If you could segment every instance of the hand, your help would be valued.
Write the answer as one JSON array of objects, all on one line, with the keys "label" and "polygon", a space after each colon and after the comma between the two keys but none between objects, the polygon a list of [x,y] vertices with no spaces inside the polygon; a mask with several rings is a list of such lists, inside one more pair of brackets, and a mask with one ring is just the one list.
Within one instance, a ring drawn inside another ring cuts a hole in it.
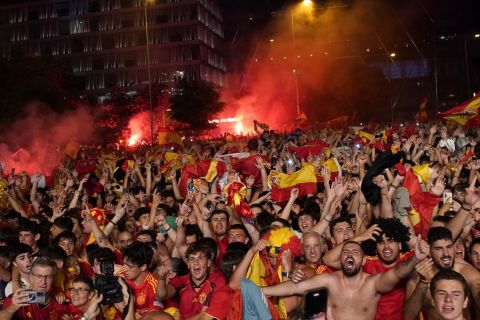
[{"label": "hand", "polygon": [[290,193],[290,199],[293,199],[294,200],[298,198],[299,193],[299,189],[297,188],[293,188]]},{"label": "hand", "polygon": [[155,190],[153,194],[152,205],[152,207],[158,207],[161,203],[161,197],[157,190]]},{"label": "hand", "polygon": [[168,267],[163,265],[157,268],[157,272],[159,276],[160,280],[165,280],[169,274],[170,272],[170,267]]},{"label": "hand", "polygon": [[208,221],[211,215],[211,213],[208,208],[204,207],[201,210],[202,219],[205,221]]},{"label": "hand", "polygon": [[259,241],[252,246],[251,250],[255,253],[261,252],[262,251],[268,246],[268,241],[264,239],[260,239]]},{"label": "hand", "polygon": [[476,192],[475,188],[472,186],[471,186],[467,188],[466,191],[464,199],[464,204],[471,205],[473,205],[480,199]]},{"label": "hand", "polygon": [[61,292],[55,295],[55,299],[59,304],[63,304],[64,303],[66,299],[65,295]]},{"label": "hand", "polygon": [[368,159],[366,155],[363,154],[358,157],[358,161],[359,165],[363,166],[364,165],[367,163]]},{"label": "hand", "polygon": [[115,303],[114,305],[115,307],[118,311],[123,312],[124,308],[128,305],[130,296],[127,284],[124,278],[122,277],[118,277],[118,281],[120,285],[122,288],[123,301],[119,303]]},{"label": "hand", "polygon": [[255,182],[255,178],[254,177],[250,175],[250,176],[246,178],[245,182],[247,187],[251,188]]},{"label": "hand", "polygon": [[417,264],[415,267],[416,272],[417,272],[422,280],[430,282],[434,275],[435,275],[434,266],[433,260],[431,258],[427,258]]},{"label": "hand", "polygon": [[293,273],[292,280],[293,283],[298,283],[304,280],[305,280],[305,275],[303,271],[299,268],[296,268]]},{"label": "hand", "polygon": [[332,189],[334,190],[335,196],[335,197],[340,198],[342,198],[346,191],[346,187],[344,183],[343,182],[343,178],[341,177],[337,177],[335,180],[336,184],[334,185]]},{"label": "hand", "polygon": [[29,301],[29,294],[21,289],[18,289],[13,293],[11,305],[13,309],[13,311],[17,311],[22,307],[30,305],[27,303],[25,303]]},{"label": "hand", "polygon": [[436,179],[435,183],[431,189],[430,192],[437,196],[441,196],[443,194],[445,187],[445,182],[443,178],[441,177],[440,177]]},{"label": "hand", "polygon": [[418,234],[417,237],[417,241],[415,245],[415,256],[418,261],[422,261],[426,259],[428,257],[429,253],[429,246],[427,242],[423,240],[422,239],[420,234]]},{"label": "hand", "polygon": [[256,167],[261,170],[265,168],[263,160],[263,158],[259,156],[257,156],[256,159]]},{"label": "hand", "polygon": [[361,242],[368,240],[376,240],[375,236],[379,236],[382,230],[381,229],[377,224],[374,224],[355,238],[356,241]]}]

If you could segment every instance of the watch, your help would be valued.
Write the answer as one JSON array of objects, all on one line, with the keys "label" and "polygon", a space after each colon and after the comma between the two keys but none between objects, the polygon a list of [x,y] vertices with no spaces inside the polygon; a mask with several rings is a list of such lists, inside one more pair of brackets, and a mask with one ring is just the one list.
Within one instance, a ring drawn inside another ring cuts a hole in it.
[{"label": "watch", "polygon": [[292,278],[293,274],[293,272],[283,272],[281,273],[282,277],[291,278]]}]

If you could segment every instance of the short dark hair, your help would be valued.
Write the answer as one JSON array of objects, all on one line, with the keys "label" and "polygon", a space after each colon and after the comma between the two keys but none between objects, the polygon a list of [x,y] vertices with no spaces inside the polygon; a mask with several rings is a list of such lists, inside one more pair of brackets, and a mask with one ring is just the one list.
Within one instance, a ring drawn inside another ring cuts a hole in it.
[{"label": "short dark hair", "polygon": [[137,237],[141,235],[146,235],[150,236],[152,240],[152,241],[148,243],[154,243],[156,242],[156,238],[157,234],[154,230],[146,229],[148,230],[142,230],[138,232]]},{"label": "short dark hair", "polygon": [[448,228],[444,227],[432,227],[434,228],[430,228],[430,229],[427,236],[427,241],[429,245],[431,245],[435,242],[439,240],[449,240],[453,241],[452,233]]},{"label": "short dark hair", "polygon": [[352,222],[348,216],[341,216],[331,221],[329,226],[330,234],[333,235],[333,233],[335,225],[340,224],[338,223],[346,222],[351,226],[352,226]]},{"label": "short dark hair", "polygon": [[54,246],[55,245],[58,245],[61,239],[68,239],[72,240],[74,244],[76,243],[77,239],[76,235],[71,231],[66,230],[64,231],[63,231],[59,234],[57,236],[53,241]]},{"label": "short dark hair", "polygon": [[138,186],[134,187],[130,190],[133,196],[137,195],[142,192],[145,193],[146,193],[146,189],[142,186]]},{"label": "short dark hair", "polygon": [[443,215],[443,216],[438,215],[436,216],[431,220],[433,221],[440,222],[446,224],[448,224],[452,218],[452,217],[447,216]]},{"label": "short dark hair", "polygon": [[220,268],[227,280],[231,277],[234,271],[234,266],[238,265],[242,260],[245,255],[245,252],[235,250],[227,252],[224,256],[223,256]]},{"label": "short dark hair", "polygon": [[144,207],[139,207],[134,213],[134,217],[135,221],[139,221],[139,220],[142,215],[149,214],[150,212],[150,210],[148,208]]},{"label": "short dark hair", "polygon": [[19,224],[18,232],[19,232],[23,231],[32,233],[33,235],[40,234],[40,228],[38,224],[36,222],[28,220],[26,220]]},{"label": "short dark hair", "polygon": [[190,236],[194,235],[197,237],[197,241],[203,238],[203,234],[198,225],[196,224],[187,224],[185,228],[185,236]]},{"label": "short dark hair", "polygon": [[95,287],[92,279],[88,277],[82,275],[77,278],[73,280],[73,283],[83,283],[87,285],[91,290],[95,289]]},{"label": "short dark hair", "polygon": [[38,255],[40,257],[44,257],[49,258],[53,260],[61,260],[65,266],[66,263],[67,257],[67,256],[66,252],[61,248],[57,246],[53,246],[51,247],[46,247],[40,250],[40,251]]},{"label": "short dark hair", "polygon": [[94,266],[94,261],[96,260],[100,262],[101,261],[105,261],[114,262],[115,260],[115,255],[113,251],[107,248],[100,247],[96,244],[93,245],[93,244],[86,247],[87,258],[90,265]]},{"label": "short dark hair", "polygon": [[430,292],[433,298],[436,289],[437,283],[441,280],[452,280],[460,282],[464,291],[464,296],[467,297],[469,296],[469,286],[467,282],[463,276],[459,273],[455,271],[451,270],[439,270],[432,279],[430,283]]},{"label": "short dark hair", "polygon": [[74,223],[73,222],[69,217],[61,216],[62,217],[58,217],[54,220],[53,224],[60,228],[64,230],[72,231],[74,227]]},{"label": "short dark hair", "polygon": [[[200,253],[198,252],[204,253],[208,260],[209,260],[213,261],[216,256],[216,251],[215,253],[213,252],[211,244],[208,243],[207,239],[211,239],[212,238],[204,238],[192,244],[188,247],[188,248],[185,253],[185,257],[188,259],[189,256],[193,254]],[[216,244],[214,240],[212,239],[214,243]]]},{"label": "short dark hair", "polygon": [[153,250],[150,245],[141,242],[135,241],[123,250],[124,261],[128,261],[127,260],[139,266],[140,267],[144,265],[148,267],[150,266],[153,256]]},{"label": "short dark hair", "polygon": [[353,244],[358,245],[361,249],[363,254],[363,251],[364,253],[361,243],[358,242],[354,240],[348,240],[342,243],[342,250],[344,246],[348,244]]},{"label": "short dark hair", "polygon": [[9,258],[11,263],[13,263],[18,256],[22,254],[27,253],[31,254],[32,253],[32,249],[30,246],[23,243],[20,243],[13,246],[12,245],[9,249]]},{"label": "short dark hair", "polygon": [[225,215],[228,220],[229,216],[228,212],[224,210],[216,209],[217,210],[213,210],[210,217],[210,222],[213,217],[213,216],[223,214]]},{"label": "short dark hair", "polygon": [[471,253],[473,249],[474,245],[480,244],[480,238],[475,238],[470,244],[469,249],[470,259],[471,257]]}]

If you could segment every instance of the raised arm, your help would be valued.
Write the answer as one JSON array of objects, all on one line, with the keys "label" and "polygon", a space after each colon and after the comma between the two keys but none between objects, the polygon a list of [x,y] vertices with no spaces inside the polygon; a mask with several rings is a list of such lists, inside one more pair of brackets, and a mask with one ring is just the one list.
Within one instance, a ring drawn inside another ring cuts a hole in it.
[{"label": "raised arm", "polygon": [[415,246],[415,256],[408,260],[402,263],[396,265],[395,268],[391,269],[386,272],[378,274],[374,276],[375,286],[376,292],[380,294],[386,293],[392,290],[399,281],[408,277],[411,273],[416,265],[421,261],[427,258],[429,251],[429,247],[427,243],[421,239],[421,235],[417,235],[417,243]]},{"label": "raised arm", "polygon": [[296,283],[292,281],[287,281],[273,286],[263,287],[261,288],[264,294],[268,296],[276,296],[280,297],[285,296],[289,296],[297,294],[302,294],[306,291],[314,288],[323,287],[328,287],[330,281],[329,281],[332,276],[331,274],[321,274],[310,279]]}]

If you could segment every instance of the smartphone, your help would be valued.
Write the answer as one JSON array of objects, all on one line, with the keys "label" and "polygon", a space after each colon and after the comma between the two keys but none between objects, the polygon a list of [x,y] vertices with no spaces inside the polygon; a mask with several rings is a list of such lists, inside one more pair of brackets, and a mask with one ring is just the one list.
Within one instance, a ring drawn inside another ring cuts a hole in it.
[{"label": "smartphone", "polygon": [[442,201],[443,203],[450,202],[450,204],[453,200],[452,196],[452,192],[449,192],[447,191],[443,193],[443,197]]},{"label": "smartphone", "polygon": [[32,304],[46,304],[46,292],[44,291],[32,291],[28,290],[26,291],[22,291],[28,293],[28,301],[25,303]]},{"label": "smartphone", "polygon": [[326,320],[327,318],[328,289],[324,287],[318,288],[306,291],[303,297],[304,304],[303,311],[303,319],[308,320]]}]

